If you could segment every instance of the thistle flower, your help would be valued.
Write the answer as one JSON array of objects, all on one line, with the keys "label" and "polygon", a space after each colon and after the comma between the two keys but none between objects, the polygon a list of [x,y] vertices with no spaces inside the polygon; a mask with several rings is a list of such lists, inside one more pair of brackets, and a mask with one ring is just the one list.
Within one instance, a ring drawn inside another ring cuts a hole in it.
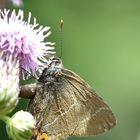
[{"label": "thistle flower", "polygon": [[10,138],[12,138],[14,140],[26,140],[32,136],[34,128],[35,128],[35,123],[36,123],[33,117],[29,112],[20,111],[18,112],[12,116],[12,117],[7,124],[7,132]]},{"label": "thistle flower", "polygon": [[19,7],[19,6],[23,6],[23,1],[21,0],[10,0],[13,4],[14,6]]},{"label": "thistle flower", "polygon": [[16,56],[19,61],[21,71],[23,75],[21,76],[24,76],[24,71],[25,69],[28,73],[32,73],[32,75],[36,75],[36,70],[37,70],[42,67],[44,67],[44,63],[48,61],[44,58],[49,54],[53,54],[55,53],[51,51],[55,48],[51,46],[55,44],[50,42],[45,42],[44,39],[49,36],[51,32],[49,31],[50,27],[45,27],[41,26],[40,27],[38,23],[36,23],[36,18],[33,19],[33,24],[29,23],[31,22],[31,13],[28,14],[28,20],[24,22],[24,12],[20,9],[17,14],[16,14],[15,10],[12,11],[4,9],[4,11],[0,11],[0,51],[4,52],[4,56],[5,56],[10,53],[14,56]]},{"label": "thistle flower", "polygon": [[14,109],[18,102],[19,86],[19,61],[13,58],[12,55],[6,55],[8,56],[4,59],[1,58],[5,57],[1,55],[3,55],[1,51],[0,53],[0,117],[1,117],[9,113]]}]

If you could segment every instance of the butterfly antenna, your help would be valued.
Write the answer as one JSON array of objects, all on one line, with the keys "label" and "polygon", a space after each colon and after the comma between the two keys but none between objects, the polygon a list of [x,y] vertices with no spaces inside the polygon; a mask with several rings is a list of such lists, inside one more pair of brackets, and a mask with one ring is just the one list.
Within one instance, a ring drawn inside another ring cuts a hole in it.
[{"label": "butterfly antenna", "polygon": [[60,38],[61,36],[60,43],[60,58],[62,58],[62,52],[63,40],[63,32],[62,34],[63,28],[63,19],[61,17],[60,24],[60,36],[61,34]]}]

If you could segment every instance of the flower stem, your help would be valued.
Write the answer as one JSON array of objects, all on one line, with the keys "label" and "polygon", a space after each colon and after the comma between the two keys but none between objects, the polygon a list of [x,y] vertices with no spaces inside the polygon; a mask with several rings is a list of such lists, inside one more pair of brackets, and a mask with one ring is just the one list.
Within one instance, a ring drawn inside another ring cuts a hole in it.
[{"label": "flower stem", "polygon": [[10,121],[12,119],[8,116],[4,116],[0,117],[0,119],[6,123],[7,125]]},{"label": "flower stem", "polygon": [[27,85],[22,85],[20,88],[20,92],[19,97],[25,98],[26,99],[30,99],[34,98],[36,89],[36,84],[29,84]]}]

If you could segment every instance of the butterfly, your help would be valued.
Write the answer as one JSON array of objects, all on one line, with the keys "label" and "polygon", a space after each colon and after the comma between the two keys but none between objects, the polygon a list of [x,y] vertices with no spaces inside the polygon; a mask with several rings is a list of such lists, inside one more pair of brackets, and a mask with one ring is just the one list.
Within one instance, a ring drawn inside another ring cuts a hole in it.
[{"label": "butterfly", "polygon": [[37,140],[62,140],[66,139],[71,136],[85,136],[96,135],[104,132],[112,128],[116,125],[116,120],[114,115],[110,107],[104,102],[102,98],[98,96],[94,90],[79,76],[73,72],[69,70],[64,68],[60,59],[56,57],[51,57],[48,66],[43,70],[42,74],[38,80],[36,87],[36,93],[34,98],[30,100],[27,110],[33,115],[36,120],[36,128],[40,133]]}]

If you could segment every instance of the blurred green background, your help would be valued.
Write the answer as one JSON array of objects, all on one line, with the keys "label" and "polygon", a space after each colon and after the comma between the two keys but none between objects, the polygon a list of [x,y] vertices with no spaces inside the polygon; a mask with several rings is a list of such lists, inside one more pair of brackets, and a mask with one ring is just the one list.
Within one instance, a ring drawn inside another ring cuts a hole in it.
[{"label": "blurred green background", "polygon": [[[58,56],[60,56],[61,50],[61,36],[59,28],[60,18],[62,17],[64,21],[62,40],[63,44],[62,49],[62,59],[65,67],[71,69],[85,79],[99,94],[109,104],[116,116],[117,120],[117,124],[115,128],[108,132],[97,136],[82,138],[69,138],[69,140],[136,140],[140,140],[139,136],[140,132],[140,1],[138,0],[25,0],[23,9],[27,15],[30,10],[32,15],[36,17],[38,22],[43,25],[50,25],[52,33],[48,40],[56,43],[55,48]],[[0,122],[0,135],[2,140],[8,140],[8,139],[3,122]],[[19,110],[26,107],[26,101],[22,99],[17,108]],[[13,9],[12,4],[10,9]]]}]

